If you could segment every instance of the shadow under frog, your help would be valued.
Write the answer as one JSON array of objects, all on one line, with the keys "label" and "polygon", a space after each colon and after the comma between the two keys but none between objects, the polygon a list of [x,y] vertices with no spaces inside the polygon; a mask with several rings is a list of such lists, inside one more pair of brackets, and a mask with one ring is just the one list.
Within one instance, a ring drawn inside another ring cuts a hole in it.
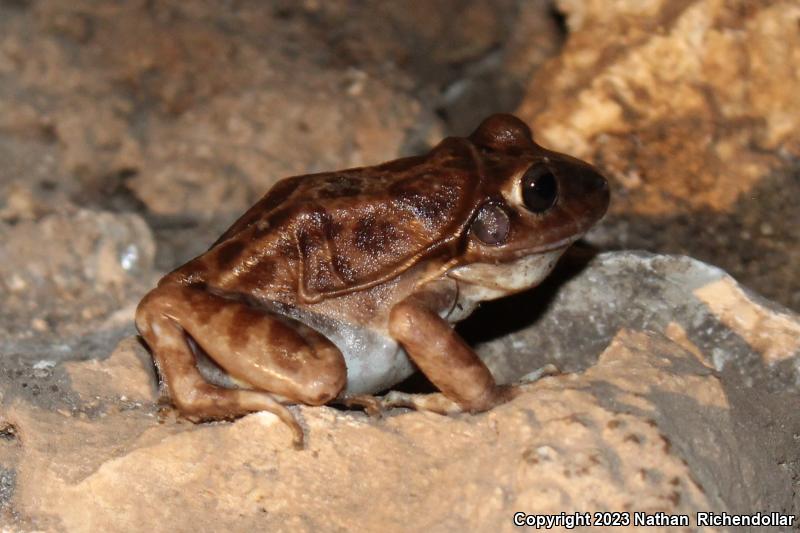
[{"label": "shadow under frog", "polygon": [[[498,386],[483,362],[451,326],[469,315],[479,303],[516,293],[540,284],[566,249],[604,215],[610,199],[606,180],[588,163],[539,147],[525,124],[513,115],[498,114],[488,117],[468,138],[448,137],[426,154],[374,166],[288,178],[279,182],[225,232],[208,251],[166,275],[140,303],[136,315],[136,326],[150,348],[168,395],[182,415],[194,421],[229,418],[260,410],[271,411],[293,429],[296,443],[302,443],[302,430],[285,404],[296,403],[319,405],[338,400],[374,408],[401,405],[441,412],[484,411],[515,396],[518,386]],[[404,380],[418,368],[443,394],[421,396],[393,393],[379,400],[371,396]],[[229,389],[210,383],[197,368],[195,343],[239,385]]]}]

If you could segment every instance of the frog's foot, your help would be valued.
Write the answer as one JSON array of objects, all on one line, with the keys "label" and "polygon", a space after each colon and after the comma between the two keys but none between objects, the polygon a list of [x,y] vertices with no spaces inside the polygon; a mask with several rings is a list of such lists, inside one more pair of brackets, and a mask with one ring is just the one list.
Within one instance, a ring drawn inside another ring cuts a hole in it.
[{"label": "frog's foot", "polygon": [[293,446],[297,449],[304,449],[304,434],[301,427],[289,409],[280,403],[268,393],[251,390],[228,389],[205,383],[201,383],[189,391],[176,388],[171,389],[173,401],[186,418],[194,422],[232,418],[254,412],[263,411],[269,412],[275,415],[285,424],[289,427],[293,434]]},{"label": "frog's foot", "polygon": [[511,400],[522,394],[531,390],[536,382],[542,377],[561,374],[559,370],[555,365],[549,364],[522,377],[515,384],[495,386],[492,398],[487,402],[482,404],[480,409],[467,409],[450,399],[442,393],[414,394],[395,391],[390,391],[380,400],[381,408],[386,409],[401,407],[447,415],[451,415],[466,412],[473,412],[482,411]]},{"label": "frog's foot", "polygon": [[527,374],[526,374],[517,380],[517,385],[522,386],[528,385],[534,383],[543,377],[559,375],[563,372],[555,365],[551,363],[549,363]]},{"label": "frog's foot", "polygon": [[503,392],[499,396],[500,400],[496,403],[501,403],[511,400],[524,393],[532,391],[540,379],[544,377],[558,375],[562,373],[554,364],[548,364],[527,374],[518,379],[515,383],[497,387]]},{"label": "frog's foot", "polygon": [[[465,409],[442,393],[416,394],[397,391],[391,391],[382,397],[377,397],[370,395],[346,395],[336,401],[348,407],[362,407],[371,416],[381,416],[382,411],[394,408],[407,408],[422,411],[426,411],[444,415],[450,415],[462,413]],[[496,402],[501,403],[511,399],[531,389],[534,383],[546,376],[558,375],[562,372],[553,364],[548,364],[523,376],[515,383],[511,385],[499,386]]]},{"label": "frog's foot", "polygon": [[407,393],[398,391],[390,391],[380,401],[382,408],[387,409],[400,407],[414,409],[420,411],[426,411],[444,415],[451,415],[460,413],[465,410],[455,402],[444,395],[440,393],[418,394]]},{"label": "frog's foot", "polygon": [[[325,403],[338,395],[346,381],[346,368],[340,352],[326,339],[311,329],[242,302],[225,298],[205,291],[179,285],[166,284],[160,286],[145,297],[137,310],[136,326],[152,350],[159,372],[174,404],[182,414],[191,420],[227,419],[262,410],[275,414],[294,431],[295,445],[302,446],[303,432],[293,415],[281,401],[317,405]],[[234,378],[252,389],[228,389],[208,383],[198,369],[195,355],[187,337],[191,338],[214,361]]]},{"label": "frog's foot", "polygon": [[381,404],[384,409],[401,407],[431,412],[443,415],[452,415],[465,412],[474,413],[486,411],[497,405],[504,403],[514,398],[522,390],[517,386],[502,385],[491,388],[491,396],[482,401],[478,405],[464,406],[459,404],[442,393],[416,394],[397,391],[391,391],[382,398]]},{"label": "frog's foot", "polygon": [[343,396],[336,400],[336,403],[339,403],[349,408],[360,407],[370,416],[377,417],[382,417],[383,406],[380,398],[366,394],[348,394]]}]

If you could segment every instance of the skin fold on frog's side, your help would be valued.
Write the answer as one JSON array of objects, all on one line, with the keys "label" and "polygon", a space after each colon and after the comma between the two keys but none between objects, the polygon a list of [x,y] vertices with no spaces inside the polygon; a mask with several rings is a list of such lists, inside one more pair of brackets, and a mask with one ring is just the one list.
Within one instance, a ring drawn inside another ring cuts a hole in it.
[{"label": "skin fold on frog's side", "polygon": [[[451,327],[468,316],[481,301],[495,299],[533,287],[542,281],[565,250],[605,214],[609,201],[607,181],[590,164],[537,146],[527,125],[512,115],[499,114],[488,117],[468,138],[448,137],[426,154],[373,166],[282,179],[203,254],[166,275],[138,306],[135,324],[152,353],[165,390],[181,414],[194,421],[232,418],[256,411],[271,411],[293,429],[296,443],[302,443],[303,432],[285,404],[319,405],[334,401],[372,406],[407,405],[442,412],[480,412],[514,397],[516,386],[498,386],[484,363]],[[411,375],[418,368],[443,394],[421,397],[392,393],[381,403],[370,395],[388,389]],[[233,386],[227,387],[203,372],[199,360],[209,358]]]}]

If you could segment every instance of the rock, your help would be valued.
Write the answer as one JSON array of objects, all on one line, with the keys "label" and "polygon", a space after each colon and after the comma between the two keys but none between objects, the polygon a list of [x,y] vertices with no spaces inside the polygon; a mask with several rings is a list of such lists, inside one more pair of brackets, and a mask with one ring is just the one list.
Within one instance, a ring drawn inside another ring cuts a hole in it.
[{"label": "rock", "polygon": [[[415,102],[394,92],[381,81],[364,76],[322,72],[316,74],[313,80],[283,75],[275,79],[253,80],[248,87],[238,87],[229,94],[220,94],[205,104],[202,113],[188,112],[173,122],[154,126],[139,173],[131,182],[131,188],[153,212],[162,215],[192,215],[204,219],[218,214],[221,207],[231,220],[236,218],[279,179],[287,176],[381,162],[395,157],[422,111]],[[358,84],[357,95],[342,91],[341,85]],[[383,110],[367,112],[367,106]]]},{"label": "rock", "polygon": [[407,83],[406,78],[393,76],[391,67],[414,74],[415,92],[421,93],[424,102],[437,110],[452,134],[467,135],[490,113],[514,110],[531,75],[545,61],[557,53],[563,37],[549,1],[520,2],[501,0],[490,3],[471,0],[440,0],[415,4],[411,10],[406,3],[383,2],[361,4],[354,10],[348,0],[334,0],[287,10],[296,16],[298,11],[313,16],[317,30],[335,36],[330,39],[340,55],[355,63],[371,77],[394,77],[393,84]]},{"label": "rock", "polygon": [[0,318],[5,327],[0,334],[0,343],[39,337],[43,330],[50,330],[60,342],[67,336],[84,333],[87,327],[113,324],[114,313],[143,294],[143,289],[153,282],[155,246],[150,229],[140,216],[88,210],[68,211],[50,214],[38,220],[24,220],[12,226],[0,225],[0,295],[4,303]]},{"label": "rock", "polygon": [[[34,141],[14,156],[18,159],[44,145],[58,162],[58,188],[75,193],[70,198],[104,208],[128,194],[154,214],[209,219],[223,216],[230,223],[278,179],[295,174],[382,162],[397,156],[407,143],[416,144],[441,135],[435,115],[401,87],[411,85],[399,69],[380,75],[340,67],[334,50],[320,45],[302,19],[283,20],[280,8],[269,4],[243,5],[229,11],[194,1],[172,6],[150,6],[141,2],[82,5],[47,0],[21,9],[4,8],[0,29],[0,72],[14,82],[0,82],[0,93],[14,98],[0,100],[0,132]],[[19,179],[0,174],[0,182]]]},{"label": "rock", "polygon": [[787,313],[774,310],[749,299],[744,291],[729,277],[725,277],[716,282],[710,283],[695,290],[695,296],[707,305],[715,316],[733,332],[739,336],[755,351],[761,356],[765,365],[772,366],[783,361],[792,359],[800,353],[800,325],[794,317]]},{"label": "rock", "polygon": [[[365,530],[512,530],[513,512],[558,514],[564,510],[661,512],[694,516],[696,510],[721,512],[792,511],[798,503],[792,500],[792,469],[798,457],[791,435],[800,431],[795,374],[800,355],[784,342],[779,353],[747,339],[747,327],[784,336],[799,325],[798,317],[748,293],[719,270],[689,259],[627,253],[600,255],[553,292],[553,285],[542,287],[514,302],[517,315],[530,316],[541,305],[537,322],[479,346],[498,374],[524,372],[551,360],[570,373],[542,377],[517,398],[484,414],[449,417],[397,410],[380,419],[327,407],[295,407],[307,431],[307,449],[297,452],[290,447],[291,432],[270,414],[253,414],[232,422],[195,425],[174,417],[170,410],[159,415],[150,395],[153,378],[140,358],[142,348],[129,339],[106,361],[66,364],[72,385],[82,396],[75,410],[61,412],[32,404],[21,396],[7,397],[0,419],[9,437],[0,441],[0,460],[13,474],[13,490],[5,505],[5,515],[19,530],[114,531],[227,530],[324,530],[338,527]],[[120,410],[117,398],[129,388],[139,400]],[[504,308],[489,305],[481,312],[501,316]],[[728,321],[734,314],[758,320]]]},{"label": "rock", "polygon": [[79,394],[82,400],[88,402],[101,398],[106,401],[118,400],[123,403],[128,402],[154,403],[157,399],[156,388],[156,377],[151,356],[136,337],[129,337],[122,340],[112,354],[106,359],[101,361],[94,359],[78,362],[68,362],[63,365],[71,380],[72,389]]}]

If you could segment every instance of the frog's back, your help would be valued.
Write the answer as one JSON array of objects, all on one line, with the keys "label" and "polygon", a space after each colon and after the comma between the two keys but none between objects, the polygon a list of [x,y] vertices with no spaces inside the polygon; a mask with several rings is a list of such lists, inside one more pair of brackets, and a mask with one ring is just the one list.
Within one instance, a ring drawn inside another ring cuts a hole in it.
[{"label": "frog's back", "polygon": [[396,276],[424,258],[455,253],[474,203],[471,193],[475,189],[476,173],[460,158],[452,158],[452,166],[425,156],[402,159],[378,166],[289,178],[279,182],[224,233],[207,252],[172,273],[170,277],[185,283],[202,283],[222,291],[246,294],[261,299],[290,303],[313,303],[373,286]]}]

